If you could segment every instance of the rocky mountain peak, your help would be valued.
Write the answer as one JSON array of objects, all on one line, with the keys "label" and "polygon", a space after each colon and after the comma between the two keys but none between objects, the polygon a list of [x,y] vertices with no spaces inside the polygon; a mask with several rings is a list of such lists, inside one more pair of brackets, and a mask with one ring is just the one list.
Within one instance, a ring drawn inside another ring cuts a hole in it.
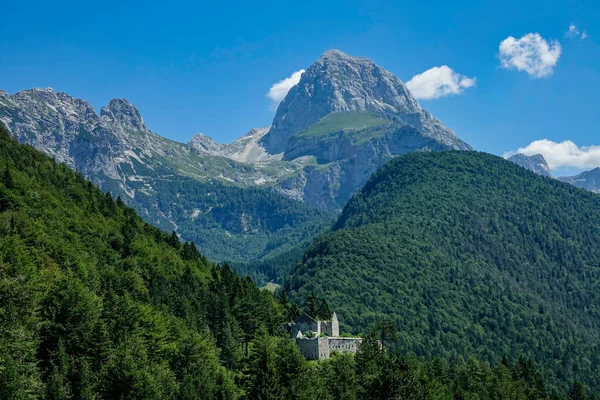
[{"label": "rocky mountain peak", "polygon": [[560,177],[556,179],[569,183],[577,187],[585,189],[596,193],[600,193],[600,168],[598,167],[591,170],[582,172],[574,176]]},{"label": "rocky mountain peak", "polygon": [[125,99],[118,98],[116,99],[112,99],[107,106],[102,107],[101,112],[101,116],[109,119],[115,122],[123,124],[137,130],[145,130],[147,129],[140,112],[132,103]]},{"label": "rocky mountain peak", "polygon": [[77,99],[63,92],[56,92],[51,88],[33,88],[35,89],[23,90],[11,95],[5,92],[1,94],[8,102],[25,110],[31,115],[48,119],[59,119],[65,121],[62,123],[69,123],[85,121],[95,123],[100,119],[93,107],[86,101],[82,99]]},{"label": "rocky mountain peak", "polygon": [[548,165],[545,159],[542,154],[537,154],[529,156],[521,153],[517,153],[508,158],[508,160],[522,167],[530,170],[538,174],[543,176],[552,177],[552,174]]},{"label": "rocky mountain peak", "polygon": [[193,150],[198,152],[202,152],[212,154],[219,154],[223,146],[223,145],[216,143],[212,138],[201,133],[197,133],[188,143],[188,147]]},{"label": "rocky mountain peak", "polygon": [[271,130],[262,140],[267,151],[273,154],[283,151],[292,136],[333,112],[368,111],[392,115],[437,140],[451,142],[456,139],[454,133],[448,129],[421,108],[404,84],[395,76],[366,57],[352,57],[338,50],[331,50],[326,52],[303,73],[299,83],[290,89],[286,97],[279,105]]}]

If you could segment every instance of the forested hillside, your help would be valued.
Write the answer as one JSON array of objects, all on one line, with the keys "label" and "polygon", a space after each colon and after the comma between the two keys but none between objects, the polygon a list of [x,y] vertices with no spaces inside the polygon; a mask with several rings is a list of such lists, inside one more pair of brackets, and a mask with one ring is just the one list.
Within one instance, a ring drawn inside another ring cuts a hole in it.
[{"label": "forested hillside", "polygon": [[345,316],[341,328],[358,332],[388,314],[399,326],[398,350],[428,357],[439,356],[454,360],[471,356],[491,362],[505,356],[513,360],[523,354],[540,364],[544,375],[553,386],[565,388],[575,379],[583,380],[590,389],[600,391],[600,196],[533,173],[493,155],[473,152],[420,152],[395,158],[373,175],[362,190],[349,201],[333,230],[312,246],[286,282],[286,288],[294,300],[301,301],[312,291],[330,302],[332,309]]},{"label": "forested hillside", "polygon": [[247,346],[258,330],[273,334],[282,331],[280,313],[269,293],[259,291],[250,279],[242,279],[229,268],[210,265],[191,243],[181,244],[176,235],[168,235],[143,222],[134,211],[68,169],[30,147],[14,143],[1,128],[0,140],[0,399],[45,398],[49,399],[136,398],[234,398],[241,394],[240,385],[235,380],[235,372],[241,369]]},{"label": "forested hillside", "polygon": [[[335,221],[335,213],[320,210],[274,192],[260,188],[245,188],[230,186],[217,182],[200,182],[191,178],[174,176],[169,179],[159,179],[154,184],[156,191],[152,201],[156,201],[158,209],[169,210],[169,218],[178,222],[177,233],[189,240],[195,242],[199,250],[210,259],[237,263],[255,261],[285,253],[294,247],[309,241],[323,231],[328,230]],[[144,203],[143,195],[138,195],[136,201]],[[146,207],[152,207],[150,201]]]},{"label": "forested hillside", "polygon": [[[524,358],[511,365],[508,360],[496,361],[493,366],[474,360],[450,363],[442,359],[430,360],[401,356],[379,346],[380,325],[370,331],[356,356],[334,355],[331,360],[309,364],[283,330],[284,322],[300,311],[282,294],[277,301],[267,291],[259,291],[249,278],[241,278],[227,266],[211,265],[196,249],[194,243],[181,243],[176,235],[164,233],[141,220],[134,211],[68,169],[30,147],[15,143],[0,125],[0,399],[86,399],[388,399],[469,398],[564,399],[567,394],[550,393],[535,366]],[[581,385],[575,384],[570,394],[586,396]],[[386,345],[393,342],[393,330],[387,330]]]}]

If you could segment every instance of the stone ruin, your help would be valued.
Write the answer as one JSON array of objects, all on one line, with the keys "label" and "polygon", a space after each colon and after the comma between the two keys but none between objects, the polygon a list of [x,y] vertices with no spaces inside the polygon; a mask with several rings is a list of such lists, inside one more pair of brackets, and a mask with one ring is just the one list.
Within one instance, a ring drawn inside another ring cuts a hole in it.
[{"label": "stone ruin", "polygon": [[336,312],[333,312],[331,320],[317,320],[304,313],[293,322],[289,323],[287,326],[291,336],[296,342],[301,352],[307,360],[319,360],[328,359],[332,352],[336,351],[342,353],[356,353],[358,346],[363,339],[355,337],[339,337],[339,323]]}]

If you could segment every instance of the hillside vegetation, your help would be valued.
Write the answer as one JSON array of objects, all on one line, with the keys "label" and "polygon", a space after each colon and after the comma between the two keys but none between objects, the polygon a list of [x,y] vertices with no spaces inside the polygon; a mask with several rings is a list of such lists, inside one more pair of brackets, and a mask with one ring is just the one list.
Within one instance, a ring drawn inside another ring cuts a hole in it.
[{"label": "hillside vegetation", "polygon": [[[241,278],[228,267],[209,264],[192,243],[181,243],[175,234],[168,235],[143,222],[133,211],[76,174],[28,146],[16,144],[0,126],[0,399],[92,400],[97,399],[342,399],[461,398],[566,399],[564,394],[548,392],[544,381],[533,364],[523,358],[511,365],[507,359],[492,365],[472,359],[466,362],[449,363],[442,359],[428,360],[399,355],[380,348],[376,329],[367,335],[356,356],[340,355],[319,363],[307,362],[283,329],[283,323],[299,313],[298,308],[288,302],[283,292],[277,302],[268,291],[259,291],[249,278]],[[576,383],[571,390],[571,398],[586,398],[583,387]]]},{"label": "hillside vegetation", "polygon": [[[335,221],[335,213],[318,210],[299,201],[290,199],[280,194],[261,188],[244,188],[226,185],[216,182],[202,182],[189,178],[173,176],[169,179],[157,180],[154,185],[156,192],[146,206],[151,207],[150,202],[156,201],[158,209],[169,210],[169,217],[178,223],[177,233],[187,240],[194,241],[199,250],[211,260],[226,261],[238,263],[254,261],[284,253],[296,246],[309,241],[321,232],[329,229]],[[136,200],[143,203],[143,197],[139,194]]]},{"label": "hillside vegetation", "polygon": [[349,131],[359,131],[378,126],[389,122],[384,117],[384,116],[374,112],[364,111],[355,111],[353,112],[333,112],[324,117],[316,123],[298,133],[297,136],[306,138],[326,136],[346,130]]},{"label": "hillside vegetation", "polygon": [[522,354],[536,361],[551,384],[562,389],[578,378],[596,392],[600,387],[600,197],[557,181],[539,176],[493,155],[473,152],[422,152],[409,154],[392,160],[372,176],[363,189],[350,200],[332,231],[311,247],[286,282],[286,288],[294,300],[301,301],[312,291],[328,300],[343,318],[342,329],[359,332],[385,315],[392,316],[399,329],[398,350],[422,356],[439,356],[453,360],[471,356],[491,362],[506,356],[513,361]]},{"label": "hillside vegetation", "polygon": [[15,144],[0,126],[0,399],[44,398],[51,399],[110,399],[237,398],[242,392],[234,374],[242,368],[246,349],[257,331],[282,334],[281,314],[269,293],[259,291],[251,280],[241,278],[228,268],[212,265],[189,243],[181,244],[176,235],[169,235],[144,222],[119,199],[115,200],[79,175],[28,146]]}]

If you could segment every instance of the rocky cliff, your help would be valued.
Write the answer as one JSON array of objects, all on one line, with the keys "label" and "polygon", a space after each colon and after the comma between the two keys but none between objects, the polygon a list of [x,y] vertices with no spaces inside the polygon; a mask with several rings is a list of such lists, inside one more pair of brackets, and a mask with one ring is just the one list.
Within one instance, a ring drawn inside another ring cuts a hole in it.
[{"label": "rocky cliff", "polygon": [[541,176],[552,177],[551,171],[543,155],[539,154],[529,156],[521,153],[517,153],[506,159],[526,169],[528,169],[536,173]]},{"label": "rocky cliff", "polygon": [[595,169],[588,171],[583,172],[574,176],[560,177],[556,179],[569,183],[577,187],[589,190],[596,193],[600,193],[600,168],[595,168]]},{"label": "rocky cliff", "polygon": [[350,56],[335,49],[325,53],[305,71],[298,84],[293,87],[279,106],[271,128],[261,141],[266,151],[272,154],[282,154],[282,160],[291,161],[308,157],[314,159],[314,164],[304,167],[297,175],[281,180],[278,186],[282,192],[321,208],[341,209],[352,194],[359,190],[371,174],[392,157],[418,150],[471,150],[469,146],[419,105],[402,82],[390,72],[380,67],[368,58]]}]

